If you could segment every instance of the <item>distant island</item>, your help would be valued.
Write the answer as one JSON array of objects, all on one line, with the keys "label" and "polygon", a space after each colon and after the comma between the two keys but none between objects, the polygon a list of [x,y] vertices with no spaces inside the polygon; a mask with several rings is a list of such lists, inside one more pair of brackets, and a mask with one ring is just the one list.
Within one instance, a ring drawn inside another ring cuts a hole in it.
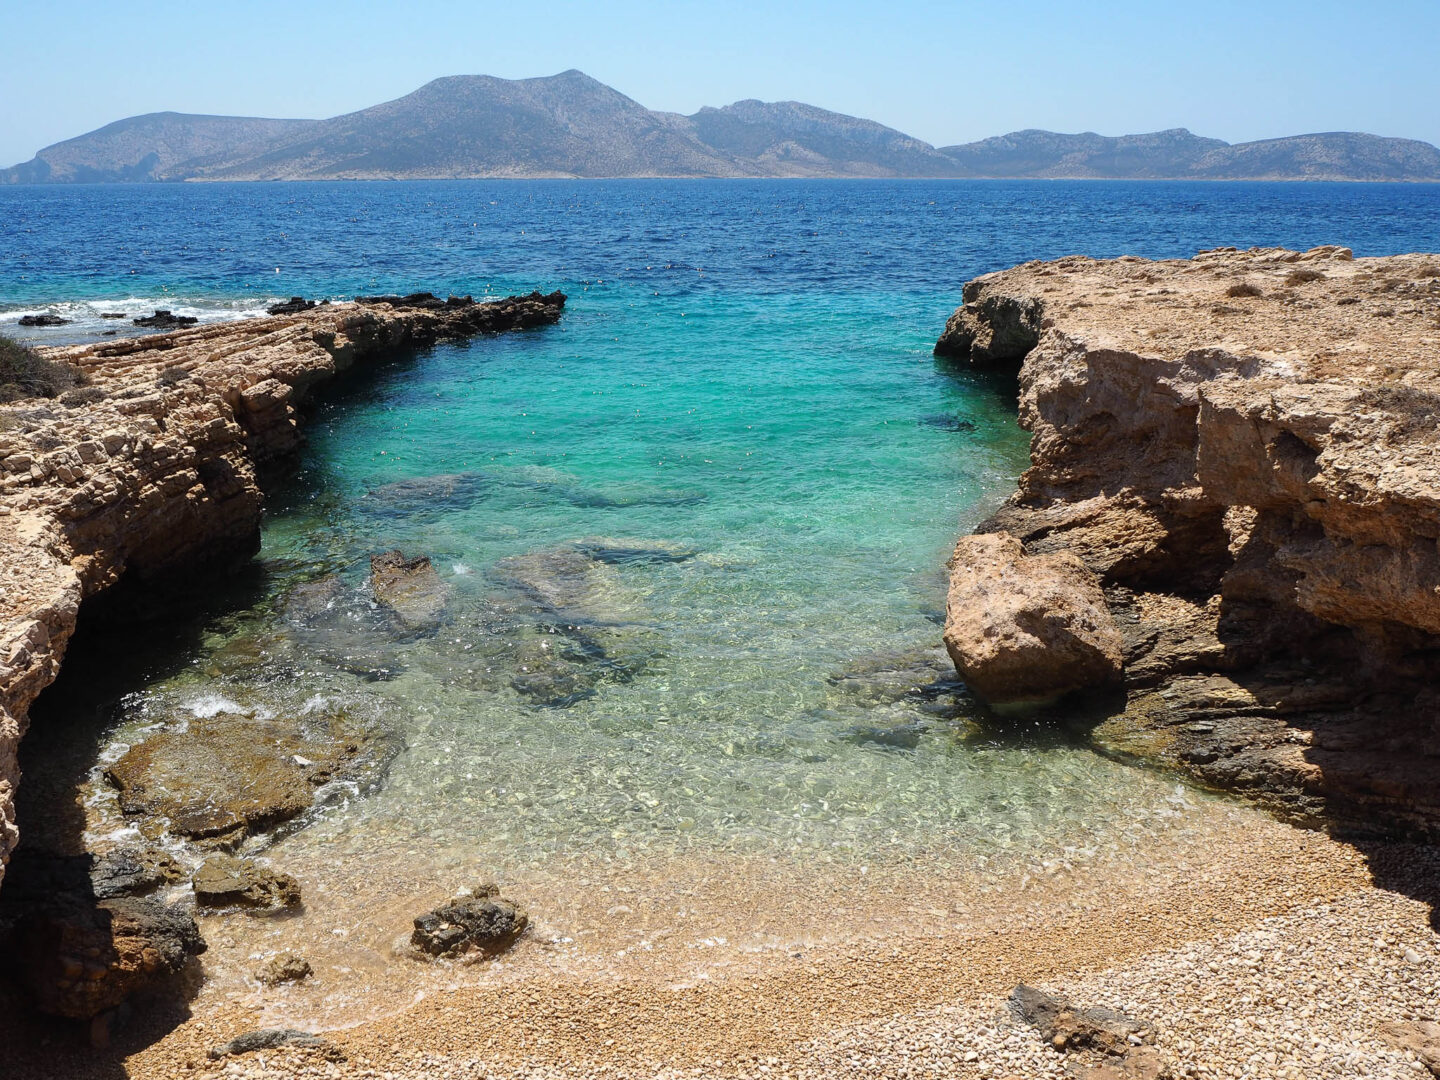
[{"label": "distant island", "polygon": [[1425,142],[1352,132],[1329,132],[1235,144],[1194,135],[1185,129],[1116,137],[1029,130],[939,149],[885,125],[800,103],[748,100],[687,115],[653,111],[577,70],[548,77],[512,81],[483,75],[437,78],[406,97],[326,120],[293,120],[155,113],[125,119],[43,149],[30,161],[0,171],[2,183],[510,178],[789,177],[1440,181],[1440,149]]}]

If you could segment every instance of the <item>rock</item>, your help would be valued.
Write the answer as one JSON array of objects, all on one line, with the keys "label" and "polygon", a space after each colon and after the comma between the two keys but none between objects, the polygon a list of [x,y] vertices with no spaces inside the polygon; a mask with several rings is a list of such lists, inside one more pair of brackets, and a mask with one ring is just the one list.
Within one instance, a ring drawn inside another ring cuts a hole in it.
[{"label": "rock", "polygon": [[223,714],[187,719],[184,729],[159,731],[132,747],[105,770],[106,779],[118,789],[121,810],[128,815],[160,818],[178,835],[222,845],[237,843],[246,836],[269,830],[304,813],[315,804],[317,789],[335,779],[374,784],[397,748],[384,732],[353,719],[344,709],[314,711],[295,717]]},{"label": "rock", "polygon": [[[20,778],[16,754],[31,702],[55,677],[82,602],[125,582],[126,607],[179,594],[191,599],[219,573],[249,562],[259,544],[263,478],[280,472],[301,442],[305,401],[313,389],[335,375],[447,339],[556,323],[564,311],[564,294],[534,294],[438,311],[396,309],[388,305],[324,304],[292,316],[194,326],[175,334],[134,336],[45,350],[46,358],[80,367],[101,397],[59,410],[29,407],[22,425],[5,430],[0,485],[5,535],[0,551],[0,683],[0,864],[18,842],[12,802]],[[155,379],[168,367],[183,367],[192,377],[171,390],[159,391]],[[52,465],[53,451],[63,447],[64,464]]]},{"label": "rock", "polygon": [[574,549],[589,559],[611,565],[680,563],[693,559],[698,552],[694,548],[668,541],[636,539],[621,539],[609,537],[588,537],[573,543]]},{"label": "rock", "polygon": [[[1440,446],[1433,437],[1440,400],[1440,340],[1434,336],[1429,255],[1355,260],[1336,247],[1307,252],[1218,250],[1177,261],[1064,259],[1021,266],[971,283],[948,345],[980,362],[1024,346],[1041,320],[1019,374],[1021,423],[1032,432],[1031,463],[1012,498],[981,530],[1016,536],[1030,557],[1071,552],[1097,577],[1124,637],[1124,705],[1086,731],[1097,746],[1182,772],[1205,784],[1240,791],[1291,820],[1358,836],[1440,837],[1440,695],[1434,688],[1433,658],[1440,649],[1440,499]],[[1323,269],[1326,303],[1316,304],[1288,281],[1298,261]],[[1224,314],[1228,291],[1248,282],[1244,319]]]},{"label": "rock", "polygon": [[1112,1010],[1100,1008],[1079,1008],[1063,998],[1051,995],[1022,983],[1017,985],[1010,998],[1011,1009],[1024,1021],[1037,1029],[1044,1040],[1057,1050],[1062,1052],[1085,1049],[1118,1056],[1128,1053],[1134,1044],[1132,1037],[1143,1042],[1153,1038],[1153,1026]]},{"label": "rock", "polygon": [[126,312],[103,312],[98,316],[102,319],[123,319],[128,317]]},{"label": "rock", "polygon": [[939,356],[966,360],[978,365],[1019,361],[1038,343],[1045,306],[1037,296],[1007,290],[1002,275],[991,274],[966,283],[963,292],[964,305],[951,316],[933,351]]},{"label": "rock", "polygon": [[423,556],[407,559],[398,549],[371,557],[371,584],[376,600],[392,612],[406,631],[432,632],[439,627],[446,610],[447,589],[433,568],[429,559]]},{"label": "rock", "polygon": [[278,303],[267,308],[267,314],[271,316],[288,315],[302,313],[317,306],[315,302],[296,295],[288,301]]},{"label": "rock", "polygon": [[1414,1054],[1416,1058],[1433,1076],[1440,1077],[1440,1024],[1432,1019],[1380,1024],[1379,1033],[1385,1041],[1402,1050]]},{"label": "rock", "polygon": [[122,848],[95,858],[90,878],[95,897],[104,899],[127,895],[144,895],[155,891],[165,885],[183,880],[184,872],[176,860],[167,853],[153,848]]},{"label": "rock", "polygon": [[483,885],[470,896],[462,896],[415,919],[410,943],[423,954],[439,957],[451,957],[474,950],[490,956],[506,949],[527,929],[528,915],[513,902],[499,898],[497,885]]},{"label": "rock", "polygon": [[368,491],[362,509],[410,516],[421,512],[466,509],[496,485],[496,479],[484,473],[471,472],[411,478],[386,484]]},{"label": "rock", "polygon": [[154,991],[181,972],[190,958],[205,951],[205,944],[192,917],[177,906],[167,907],[150,898],[120,898],[95,902],[72,895],[56,898],[43,909],[32,911],[16,923],[13,948],[22,979],[38,1008],[50,1014],[86,1020],[116,1006],[138,991]]},{"label": "rock", "polygon": [[1027,557],[1019,540],[1003,533],[962,537],[952,557],[944,642],[965,684],[994,706],[1047,702],[1072,691],[1111,684],[1119,678],[1122,662],[1122,640],[1096,579],[1078,558],[1068,553]]},{"label": "rock", "polygon": [[325,1056],[332,1061],[344,1060],[343,1054],[326,1039],[312,1033],[294,1029],[271,1028],[248,1032],[210,1049],[206,1055],[212,1060],[264,1050],[292,1047],[316,1049],[326,1052]]},{"label": "rock", "polygon": [[283,952],[271,958],[253,973],[255,978],[264,985],[274,986],[289,982],[301,981],[313,974],[313,968],[307,959],[300,955],[292,952]]},{"label": "rock", "polygon": [[72,321],[56,315],[46,314],[22,316],[18,321],[18,325],[26,327],[49,327],[69,324]]},{"label": "rock", "polygon": [[228,855],[215,855],[207,859],[195,873],[192,883],[197,903],[205,907],[217,908],[233,906],[268,909],[298,907],[301,902],[300,887],[291,876],[270,870],[249,859],[243,859]]},{"label": "rock", "polygon": [[36,906],[43,906],[56,897],[67,896],[87,901],[149,894],[163,886],[184,879],[184,872],[174,858],[159,849],[127,847],[97,856],[91,854],[63,855],[26,848],[16,853],[8,871],[6,889],[0,900],[0,919],[12,921],[24,911]]},{"label": "rock", "polygon": [[152,316],[136,318],[132,320],[133,325],[150,328],[173,329],[194,325],[198,323],[198,318],[191,316],[177,316],[167,309],[156,309]]}]

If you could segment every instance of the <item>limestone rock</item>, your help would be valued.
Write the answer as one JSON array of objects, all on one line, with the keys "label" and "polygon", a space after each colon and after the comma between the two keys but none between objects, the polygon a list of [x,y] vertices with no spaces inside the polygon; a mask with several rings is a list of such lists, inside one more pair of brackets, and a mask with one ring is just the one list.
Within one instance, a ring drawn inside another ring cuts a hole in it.
[{"label": "limestone rock", "polygon": [[392,550],[371,558],[371,585],[377,601],[392,612],[405,629],[419,632],[432,631],[438,628],[445,612],[447,590],[427,557],[406,558],[400,550]]},{"label": "limestone rock", "polygon": [[218,908],[235,906],[266,909],[298,907],[301,902],[300,887],[291,876],[262,866],[252,860],[226,855],[216,855],[207,859],[195,873],[192,883],[197,903],[204,907]]},{"label": "limestone rock", "polygon": [[247,1032],[212,1048],[207,1052],[207,1056],[212,1060],[264,1050],[277,1049],[283,1047],[297,1047],[325,1051],[328,1059],[335,1061],[343,1060],[343,1054],[322,1036],[296,1029],[271,1028]]},{"label": "limestone rock", "polygon": [[265,985],[275,986],[290,982],[302,981],[313,974],[313,969],[307,958],[292,952],[283,952],[269,959],[254,972],[255,979]]},{"label": "limestone rock", "polygon": [[1418,1061],[1434,1076],[1440,1077],[1440,1024],[1432,1020],[1418,1020],[1414,1021],[1384,1023],[1380,1027],[1380,1035],[1386,1041],[1400,1049],[1413,1053]]},{"label": "limestone rock", "polygon": [[1440,441],[1436,437],[1440,400],[1440,287],[1433,254],[1357,260],[1344,248],[1219,250],[1184,260],[1066,258],[1016,267],[972,282],[938,351],[957,351],[981,363],[997,353],[1029,348],[1019,372],[1020,422],[1032,432],[1031,462],[1011,500],[981,528],[1018,537],[1030,557],[1072,552],[1098,577],[1124,636],[1126,704],[1091,730],[1098,744],[1246,794],[1292,819],[1358,835],[1440,837],[1440,704],[1433,659],[1440,650]]},{"label": "limestone rock", "polygon": [[469,897],[459,897],[415,919],[411,944],[423,954],[439,957],[450,957],[473,951],[492,955],[508,948],[524,931],[528,924],[528,915],[513,902],[500,898],[498,887],[484,884]]},{"label": "limestone rock", "polygon": [[1017,985],[1010,998],[1011,1008],[1020,1018],[1037,1029],[1048,1044],[1060,1051],[1087,1049],[1119,1056],[1127,1053],[1135,1044],[1132,1039],[1142,1042],[1153,1038],[1153,1026],[1112,1010],[1100,1008],[1081,1008],[1061,997],[1054,996],[1022,983]]},{"label": "limestone rock", "polygon": [[304,813],[314,805],[319,787],[338,779],[372,782],[378,779],[396,748],[386,734],[340,710],[291,717],[224,713],[211,717],[187,718],[185,726],[154,733],[131,748],[105,770],[106,779],[118,789],[120,806],[125,815],[159,818],[174,832],[191,839],[231,845],[250,835],[269,830]]},{"label": "limestone rock", "polygon": [[994,705],[1046,702],[1071,691],[1113,683],[1122,671],[1122,640],[1096,579],[1078,558],[1067,553],[1027,557],[1019,540],[1005,533],[962,537],[952,557],[944,643],[967,686]]},{"label": "limestone rock", "polygon": [[167,907],[150,898],[122,898],[93,902],[69,895],[25,916],[14,929],[14,947],[22,978],[39,1009],[52,1014],[84,1020],[115,1007],[136,991],[152,990],[182,971],[188,959],[206,949],[194,920],[177,906]]},{"label": "limestone rock", "polygon": [[[94,394],[66,402],[66,408],[0,407],[0,442],[0,616],[0,864],[8,857],[18,837],[13,821],[14,789],[19,780],[16,752],[31,701],[55,677],[82,600],[105,592],[123,580],[131,584],[127,602],[187,590],[197,576],[232,567],[253,555],[258,543],[262,500],[259,477],[272,473],[300,445],[303,401],[313,388],[339,372],[447,338],[544,326],[560,319],[566,297],[557,292],[427,309],[339,302],[276,318],[179,328],[169,332],[45,350],[47,357],[80,367]],[[184,369],[191,377],[170,383],[159,377],[168,368]]]}]

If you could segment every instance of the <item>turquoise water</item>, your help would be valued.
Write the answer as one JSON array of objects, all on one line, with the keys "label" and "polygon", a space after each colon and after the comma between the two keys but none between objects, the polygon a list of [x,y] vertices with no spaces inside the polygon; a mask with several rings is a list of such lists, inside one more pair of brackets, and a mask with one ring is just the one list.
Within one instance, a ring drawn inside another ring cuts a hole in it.
[{"label": "turquoise water", "polygon": [[[567,866],[610,867],[613,877],[681,880],[698,859],[783,860],[798,891],[808,868],[920,867],[936,878],[1002,857],[1049,862],[1131,850],[1204,823],[1216,807],[1161,776],[1117,765],[1044,730],[989,725],[954,679],[939,646],[946,555],[956,539],[1010,492],[1027,456],[1010,385],[938,366],[930,350],[967,277],[1021,260],[1074,252],[1176,256],[1214,245],[1351,243],[1359,255],[1440,246],[1436,190],[1398,185],[659,183],[308,185],[0,190],[1,324],[25,310],[58,310],[77,321],[39,340],[86,339],[104,330],[98,311],[163,306],[209,318],[248,317],[276,297],[422,288],[478,294],[563,287],[571,299],[557,327],[436,348],[342,382],[317,404],[297,477],[272,494],[259,561],[265,588],[139,670],[128,665],[85,704],[103,722],[101,765],[160,724],[224,712],[296,713],[326,701],[382,723],[405,744],[377,791],[338,790],[307,828],[251,843],[304,883],[310,914],[285,933],[308,950],[397,897],[401,930],[419,892],[447,890],[483,874],[546,887],[551,916],[566,906]],[[448,596],[439,627],[405,629],[374,602],[369,557],[395,547],[430,558]],[[96,767],[84,785],[92,843],[130,834]],[[231,920],[223,931],[243,944],[280,931]]]}]

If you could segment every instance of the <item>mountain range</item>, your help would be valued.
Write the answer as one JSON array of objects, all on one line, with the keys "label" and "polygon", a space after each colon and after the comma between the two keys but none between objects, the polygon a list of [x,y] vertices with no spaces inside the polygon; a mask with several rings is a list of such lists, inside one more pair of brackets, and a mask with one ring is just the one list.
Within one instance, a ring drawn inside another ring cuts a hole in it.
[{"label": "mountain range", "polygon": [[1029,130],[940,149],[885,125],[794,102],[744,101],[687,115],[654,111],[577,70],[553,76],[520,80],[471,75],[440,78],[397,100],[325,120],[284,120],[162,112],[129,118],[43,149],[30,161],[0,171],[0,183],[583,177],[888,177],[1440,181],[1440,150],[1425,142],[1337,131],[1236,144],[1197,136],[1184,129],[1117,137]]}]

